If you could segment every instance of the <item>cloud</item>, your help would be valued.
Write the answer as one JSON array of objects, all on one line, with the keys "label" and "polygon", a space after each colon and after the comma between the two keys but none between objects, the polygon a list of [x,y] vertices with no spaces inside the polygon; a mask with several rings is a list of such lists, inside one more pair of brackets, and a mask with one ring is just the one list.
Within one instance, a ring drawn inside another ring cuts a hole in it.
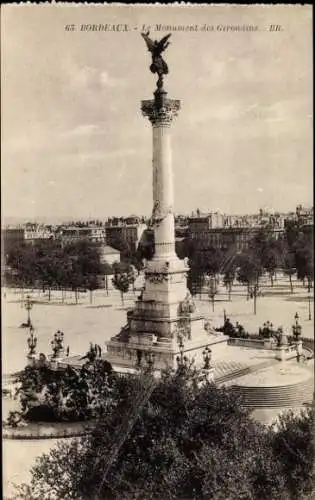
[{"label": "cloud", "polygon": [[99,79],[99,75],[98,71],[94,68],[89,66],[80,67],[72,61],[68,68],[68,76],[70,81],[70,85],[77,90],[82,90],[93,87],[97,84]]},{"label": "cloud", "polygon": [[142,153],[137,150],[133,149],[125,149],[121,148],[123,149],[108,151],[100,151],[102,150],[94,151],[88,150],[85,152],[77,152],[77,151],[66,153],[61,158],[67,162],[72,159],[76,160],[79,163],[83,163],[91,161],[103,160],[104,161],[110,159],[123,158],[137,155]]},{"label": "cloud", "polygon": [[78,125],[74,128],[66,131],[61,134],[65,137],[74,136],[79,136],[79,137],[83,136],[87,136],[98,133],[104,133],[97,124],[82,124]]},{"label": "cloud", "polygon": [[99,78],[101,86],[104,87],[110,87],[123,86],[125,85],[125,81],[123,79],[115,78],[117,77],[112,77],[105,71],[101,72],[101,73]]},{"label": "cloud", "polygon": [[109,74],[109,72],[92,66],[81,66],[72,60],[67,63],[67,74],[70,85],[74,90],[79,91],[85,90],[101,91],[108,88],[114,88],[118,86],[125,86],[125,80],[114,75]]}]

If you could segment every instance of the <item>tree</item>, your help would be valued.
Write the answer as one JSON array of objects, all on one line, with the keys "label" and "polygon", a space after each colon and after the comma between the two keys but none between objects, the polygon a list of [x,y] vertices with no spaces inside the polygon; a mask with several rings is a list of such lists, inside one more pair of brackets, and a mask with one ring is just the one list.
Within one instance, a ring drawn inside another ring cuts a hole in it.
[{"label": "tree", "polygon": [[92,291],[97,289],[99,284],[98,277],[103,273],[104,265],[101,263],[100,250],[97,244],[84,240],[80,240],[78,241],[72,242],[64,246],[62,257],[63,267],[68,270],[63,274],[62,285],[71,288],[75,293],[76,304],[78,301],[78,290],[87,288],[90,292],[90,300],[92,303]]},{"label": "tree", "polygon": [[276,271],[277,267],[279,266],[280,256],[282,252],[282,248],[281,241],[275,240],[272,227],[271,226],[267,226],[260,229],[255,235],[252,240],[251,245],[252,252],[260,263],[261,266],[269,275],[271,283],[271,286],[273,286],[273,281]]},{"label": "tree", "polygon": [[273,447],[276,457],[280,460],[285,477],[286,477],[290,494],[289,498],[293,500],[301,498],[305,495],[310,499],[314,490],[314,433],[314,409],[310,406],[299,414],[295,415],[291,410],[280,416],[278,425],[273,437]]},{"label": "tree", "polygon": [[9,273],[11,277],[13,284],[17,286],[22,288],[33,285],[37,277],[35,265],[35,255],[34,248],[30,245],[24,243],[11,249],[8,253],[6,257],[6,264],[10,269]]},{"label": "tree", "polygon": [[[48,454],[43,455],[32,470],[32,478],[29,488],[24,487],[24,498],[28,500],[75,499],[112,499],[129,498],[149,500],[184,498],[206,500],[233,500],[237,498],[267,500],[276,498],[282,500],[300,498],[295,493],[313,491],[309,475],[312,456],[310,433],[301,429],[311,429],[310,416],[306,417],[303,426],[294,420],[284,422],[279,434],[253,421],[250,417],[249,410],[242,407],[242,401],[232,388],[219,388],[212,384],[198,382],[200,373],[182,366],[180,370],[164,372],[146,403],[135,419],[131,431],[123,442],[117,456],[104,480],[104,467],[114,444],[120,435],[113,440],[117,430],[136,403],[138,391],[142,389],[140,381],[134,378],[116,378],[112,393],[112,402],[91,435],[59,444]],[[289,453],[282,454],[283,434],[290,446]],[[300,455],[296,468],[293,461],[293,454]],[[307,464],[304,471],[301,464]],[[293,473],[293,482],[289,476]]]},{"label": "tree", "polygon": [[288,276],[289,276],[290,286],[291,293],[293,294],[294,290],[293,289],[292,276],[296,273],[295,264],[295,256],[293,252],[287,252],[284,258],[283,268],[283,272]]},{"label": "tree", "polygon": [[205,272],[208,276],[213,276],[215,277],[220,272],[222,263],[224,259],[222,251],[220,249],[212,247],[212,248],[207,249],[203,254],[202,262],[201,264]]},{"label": "tree", "polygon": [[314,277],[313,249],[309,241],[305,237],[303,233],[299,233],[299,237],[293,246],[295,254],[295,264],[297,271],[297,275],[298,279],[304,280],[306,279],[308,283],[308,291],[310,291],[311,285],[313,281]]},{"label": "tree", "polygon": [[201,294],[203,279],[203,272],[199,265],[198,265],[196,260],[190,259],[189,258],[188,265],[189,269],[188,273],[187,286],[189,290],[192,295],[196,295],[199,290],[200,296],[201,299]]},{"label": "tree", "polygon": [[120,292],[121,296],[122,306],[124,305],[124,293],[127,293],[129,289],[130,283],[130,278],[128,274],[128,272],[118,272],[116,269],[115,272],[113,279],[112,277],[112,282],[115,288]]},{"label": "tree", "polygon": [[228,300],[231,301],[231,294],[232,288],[235,278],[236,274],[236,270],[235,266],[231,266],[226,269],[226,270],[223,277],[223,282],[228,291]]},{"label": "tree", "polygon": [[220,249],[212,247],[205,250],[199,248],[195,241],[191,241],[187,246],[187,251],[189,258],[189,265],[190,269],[188,277],[188,287],[193,295],[199,289],[201,295],[202,288],[205,282],[205,277],[216,277],[219,272],[220,272],[223,259],[223,255]]},{"label": "tree", "polygon": [[292,220],[288,220],[286,223],[285,230],[285,239],[287,246],[288,250],[291,251],[293,250],[293,247],[298,237],[298,233],[299,231],[298,226],[296,222]]},{"label": "tree", "polygon": [[65,289],[70,288],[75,291],[76,303],[78,300],[78,290],[86,285],[86,282],[90,283],[92,287],[96,286],[96,277],[102,273],[103,266],[101,263],[99,247],[95,244],[85,240],[81,240],[69,243],[62,247],[59,242],[50,241],[48,242],[37,242],[32,245],[22,245],[11,252],[8,256],[8,263],[14,271],[15,281],[23,284],[23,286],[32,286],[40,284],[45,289],[47,287],[50,301],[51,295],[51,290],[54,288]]},{"label": "tree", "polygon": [[248,251],[242,253],[238,258],[237,280],[242,283],[247,285],[247,291],[248,297],[250,296],[254,298],[254,314],[256,314],[256,304],[259,287],[259,279],[262,274],[262,268],[260,259],[254,254]]},{"label": "tree", "polygon": [[90,294],[90,304],[92,304],[93,300],[93,291],[98,289],[99,288],[99,284],[97,276],[90,274],[92,275],[88,275],[85,280],[85,285],[88,290],[89,290]]},{"label": "tree", "polygon": [[36,260],[38,268],[38,275],[42,281],[43,287],[48,289],[48,300],[51,301],[51,291],[53,287],[57,285],[59,273],[59,259],[54,255],[50,255],[48,254]]},{"label": "tree", "polygon": [[262,264],[264,269],[269,275],[271,283],[272,288],[274,284],[274,279],[277,267],[278,267],[278,255],[276,247],[274,245],[270,245],[266,250]]},{"label": "tree", "polygon": [[80,264],[79,264],[77,256],[72,256],[71,258],[70,256],[71,268],[71,273],[68,278],[69,278],[69,282],[68,284],[72,291],[74,291],[76,304],[78,304],[78,300],[79,288],[80,290],[84,286],[85,282],[84,276],[82,275],[81,268]]}]

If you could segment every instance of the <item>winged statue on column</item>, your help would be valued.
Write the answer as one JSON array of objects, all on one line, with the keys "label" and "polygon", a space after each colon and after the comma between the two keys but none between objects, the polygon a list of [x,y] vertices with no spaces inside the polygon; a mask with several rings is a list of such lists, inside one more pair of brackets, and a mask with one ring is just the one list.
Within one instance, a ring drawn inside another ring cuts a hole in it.
[{"label": "winged statue on column", "polygon": [[161,55],[166,49],[170,43],[168,40],[171,34],[166,35],[159,41],[153,40],[149,37],[150,31],[145,32],[147,33],[141,33],[141,34],[145,41],[149,51],[152,56],[152,62],[150,66],[150,71],[153,73],[157,73],[158,77],[157,85],[160,89],[163,85],[163,76],[169,73],[168,67],[165,61]]}]

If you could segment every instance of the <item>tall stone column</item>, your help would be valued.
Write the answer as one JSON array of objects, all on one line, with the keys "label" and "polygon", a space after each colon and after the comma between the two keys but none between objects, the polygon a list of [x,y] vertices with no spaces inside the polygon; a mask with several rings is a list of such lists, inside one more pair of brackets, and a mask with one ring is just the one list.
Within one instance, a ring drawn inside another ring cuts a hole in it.
[{"label": "tall stone column", "polygon": [[174,117],[176,117],[180,108],[180,100],[167,99],[167,94],[162,87],[154,93],[155,99],[143,101],[141,108],[144,115],[149,118],[153,128],[153,205],[152,220],[154,228],[155,244],[155,252],[153,261],[171,261],[177,260],[175,249],[175,228],[173,208],[174,201],[173,186],[172,154],[171,145],[171,125]]},{"label": "tall stone column", "polygon": [[[169,73],[167,65],[161,56],[162,52],[167,48],[169,35],[165,36],[159,41],[154,41],[149,38],[149,33],[141,33],[152,56],[151,72],[158,75],[157,89],[154,93],[154,99],[142,101],[141,108],[143,115],[149,119],[152,125],[153,145],[153,207],[152,218],[155,240],[155,252],[152,260],[147,261],[145,269],[145,284],[135,303],[134,308],[127,313],[127,322],[118,333],[107,344],[108,360],[115,365],[129,367],[141,366],[147,354],[154,353],[155,359],[155,366],[158,370],[164,369],[166,365],[174,366],[178,357],[179,340],[184,338],[182,344],[191,356],[202,359],[203,350],[209,343],[210,330],[204,328],[204,320],[198,311],[188,290],[186,277],[188,269],[187,261],[178,259],[175,250],[175,236],[173,180],[171,138],[171,123],[180,110],[180,101],[168,98],[163,86],[163,76]],[[216,338],[211,344],[221,344],[222,340]]]}]

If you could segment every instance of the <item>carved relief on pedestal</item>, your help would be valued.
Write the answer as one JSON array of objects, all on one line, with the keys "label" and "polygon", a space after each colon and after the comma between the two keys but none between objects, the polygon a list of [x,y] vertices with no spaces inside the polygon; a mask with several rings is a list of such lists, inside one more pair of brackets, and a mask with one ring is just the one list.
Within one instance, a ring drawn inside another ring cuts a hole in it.
[{"label": "carved relief on pedestal", "polygon": [[159,125],[170,126],[173,118],[177,116],[180,109],[180,101],[166,98],[167,97],[162,96],[161,105],[158,107],[155,100],[146,100],[142,101],[141,105],[141,109],[144,116],[148,117],[152,125]]},{"label": "carved relief on pedestal", "polygon": [[151,261],[150,260],[149,265],[145,271],[145,275],[147,276],[157,274],[168,274],[169,272],[169,262],[167,261],[164,262],[163,265],[159,264],[155,264],[155,266],[153,261]]},{"label": "carved relief on pedestal", "polygon": [[168,275],[160,272],[161,273],[148,273],[147,271],[146,276],[146,278],[149,282],[154,283],[162,283],[167,281],[168,279]]}]

